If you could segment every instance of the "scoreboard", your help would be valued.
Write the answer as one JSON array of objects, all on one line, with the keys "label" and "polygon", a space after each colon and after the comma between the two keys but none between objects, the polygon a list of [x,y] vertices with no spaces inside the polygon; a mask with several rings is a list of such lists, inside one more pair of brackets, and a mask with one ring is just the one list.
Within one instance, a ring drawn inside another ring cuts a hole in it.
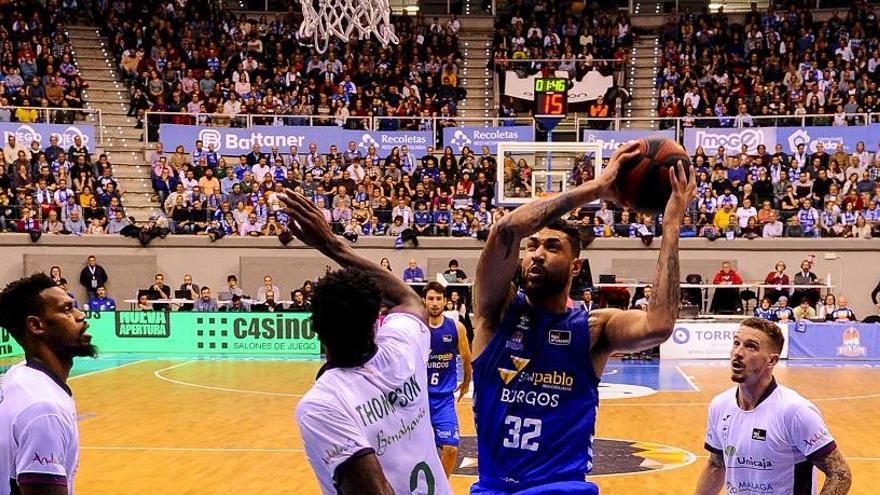
[{"label": "scoreboard", "polygon": [[569,80],[564,78],[540,78],[535,80],[535,91],[534,89],[536,107],[535,118],[551,118],[562,119],[566,117],[567,113]]}]

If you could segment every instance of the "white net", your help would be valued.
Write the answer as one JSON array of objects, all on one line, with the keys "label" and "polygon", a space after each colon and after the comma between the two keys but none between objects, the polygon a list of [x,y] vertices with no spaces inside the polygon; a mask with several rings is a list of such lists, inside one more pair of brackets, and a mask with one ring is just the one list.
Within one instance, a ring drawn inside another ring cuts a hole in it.
[{"label": "white net", "polygon": [[360,39],[366,39],[373,35],[385,46],[399,42],[390,19],[391,11],[388,0],[300,0],[303,12],[303,22],[299,29],[299,37],[304,38],[312,37],[318,53],[325,53],[329,46],[332,36],[347,41],[354,35]]}]

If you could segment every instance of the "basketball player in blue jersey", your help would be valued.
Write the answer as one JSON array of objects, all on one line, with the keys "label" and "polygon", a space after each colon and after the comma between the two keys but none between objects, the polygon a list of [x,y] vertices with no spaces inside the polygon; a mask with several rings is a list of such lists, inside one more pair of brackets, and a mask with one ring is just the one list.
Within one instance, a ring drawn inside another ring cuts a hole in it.
[{"label": "basketball player in blue jersey", "polygon": [[[459,431],[455,405],[454,392],[459,391],[459,402],[467,392],[470,386],[472,372],[470,350],[464,325],[443,315],[446,302],[444,286],[434,281],[428,283],[424,289],[423,294],[428,315],[428,326],[431,331],[431,348],[427,366],[428,374],[428,387],[431,420],[441,461],[447,477],[451,475],[457,455],[459,442]],[[461,384],[457,384],[456,360],[459,355],[462,359],[463,379]]]},{"label": "basketball player in blue jersey", "polygon": [[[563,214],[600,198],[621,203],[614,182],[622,162],[637,155],[637,143],[627,143],[613,153],[604,171],[594,180],[556,195],[521,206],[494,224],[478,264],[475,289],[474,388],[474,410],[477,433],[479,480],[471,487],[471,495],[597,495],[598,487],[584,479],[592,468],[592,444],[598,407],[598,384],[609,356],[615,351],[636,352],[657,346],[671,336],[678,310],[679,290],[678,228],[695,190],[694,171],[687,175],[681,164],[669,172],[673,191],[664,212],[664,227],[653,292],[647,311],[610,309],[587,312],[579,308],[566,308],[573,277],[581,270],[580,243],[577,231],[557,219]],[[513,286],[522,240],[527,240],[521,264],[522,286],[519,291]]]}]

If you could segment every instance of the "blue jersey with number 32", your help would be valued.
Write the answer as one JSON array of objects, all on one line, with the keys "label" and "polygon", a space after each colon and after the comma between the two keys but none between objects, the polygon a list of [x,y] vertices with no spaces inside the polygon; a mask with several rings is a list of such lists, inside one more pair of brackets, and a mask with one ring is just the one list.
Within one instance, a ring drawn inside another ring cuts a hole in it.
[{"label": "blue jersey with number 32", "polygon": [[458,330],[454,321],[447,317],[443,317],[443,322],[439,327],[431,328],[431,348],[427,366],[429,394],[450,394],[454,392],[457,386],[456,359],[459,351],[458,344]]},{"label": "blue jersey with number 32", "polygon": [[582,309],[568,309],[565,313],[556,314],[534,308],[527,303],[524,293],[518,292],[509,306],[502,322],[486,348],[474,362],[474,412],[478,438],[478,466],[480,485],[499,490],[513,491],[558,481],[581,481],[592,468],[592,444],[598,407],[598,379],[591,363],[588,312]]}]

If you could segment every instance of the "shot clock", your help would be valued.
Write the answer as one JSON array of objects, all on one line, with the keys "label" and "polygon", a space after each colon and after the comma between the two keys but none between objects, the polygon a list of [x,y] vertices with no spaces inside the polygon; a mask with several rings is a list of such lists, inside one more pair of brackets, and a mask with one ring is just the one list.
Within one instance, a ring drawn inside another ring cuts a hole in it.
[{"label": "shot clock", "polygon": [[536,106],[535,117],[543,119],[562,119],[566,117],[567,113],[569,80],[562,78],[540,78],[535,80],[535,98]]}]

